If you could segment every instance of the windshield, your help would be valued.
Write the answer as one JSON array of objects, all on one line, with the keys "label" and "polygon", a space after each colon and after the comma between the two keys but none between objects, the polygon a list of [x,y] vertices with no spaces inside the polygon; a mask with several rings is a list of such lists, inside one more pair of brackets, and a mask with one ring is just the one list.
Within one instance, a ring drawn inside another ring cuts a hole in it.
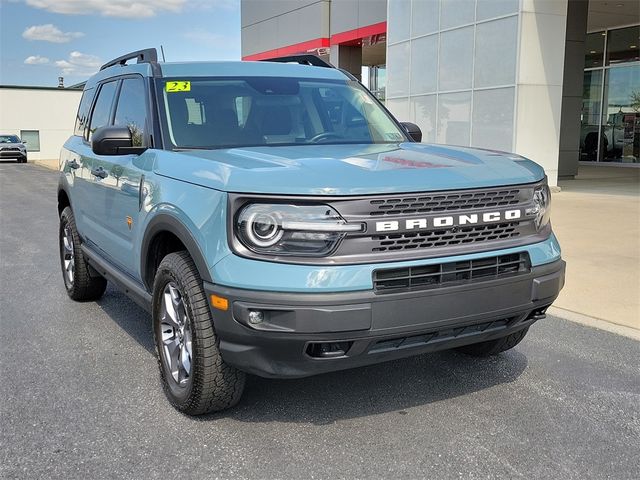
[{"label": "windshield", "polygon": [[163,99],[168,137],[176,148],[220,148],[265,145],[345,144],[350,143],[364,144],[401,142],[408,139],[395,122],[367,91],[355,81],[280,78],[274,77],[248,77],[229,79],[207,79],[203,78],[166,80],[160,82],[159,94]]},{"label": "windshield", "polygon": [[19,138],[17,136],[13,135],[0,135],[0,143],[21,143]]}]

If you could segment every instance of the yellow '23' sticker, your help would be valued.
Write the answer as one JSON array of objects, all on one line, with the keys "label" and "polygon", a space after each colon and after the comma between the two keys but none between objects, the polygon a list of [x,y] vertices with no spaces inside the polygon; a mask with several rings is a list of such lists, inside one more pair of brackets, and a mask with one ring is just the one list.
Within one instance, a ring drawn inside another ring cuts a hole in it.
[{"label": "yellow '23' sticker", "polygon": [[190,91],[190,81],[166,81],[165,91],[170,93],[175,92],[186,92]]}]

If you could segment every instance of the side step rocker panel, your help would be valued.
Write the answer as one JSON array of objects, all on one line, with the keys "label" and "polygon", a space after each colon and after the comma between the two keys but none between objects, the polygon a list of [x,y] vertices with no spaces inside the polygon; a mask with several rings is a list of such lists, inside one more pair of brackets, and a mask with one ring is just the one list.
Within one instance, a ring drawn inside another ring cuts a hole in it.
[{"label": "side step rocker panel", "polygon": [[139,283],[129,276],[125,274],[99,255],[95,250],[83,243],[81,249],[90,266],[109,281],[113,282],[120,289],[130,298],[147,311],[151,313],[152,299],[152,295],[146,291],[142,284]]}]

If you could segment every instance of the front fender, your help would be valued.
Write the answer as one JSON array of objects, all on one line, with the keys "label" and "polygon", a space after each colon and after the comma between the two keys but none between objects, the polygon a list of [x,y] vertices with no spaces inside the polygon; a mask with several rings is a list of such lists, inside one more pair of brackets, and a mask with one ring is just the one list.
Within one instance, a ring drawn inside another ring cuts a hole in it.
[{"label": "front fender", "polygon": [[150,188],[152,198],[144,215],[139,252],[140,277],[147,288],[151,290],[153,281],[152,265],[148,264],[149,250],[155,236],[162,232],[170,232],[182,242],[193,259],[202,279],[212,283],[211,267],[229,253],[226,229],[226,218],[227,202],[226,193],[217,190],[185,183],[164,177],[154,178],[156,184]]}]

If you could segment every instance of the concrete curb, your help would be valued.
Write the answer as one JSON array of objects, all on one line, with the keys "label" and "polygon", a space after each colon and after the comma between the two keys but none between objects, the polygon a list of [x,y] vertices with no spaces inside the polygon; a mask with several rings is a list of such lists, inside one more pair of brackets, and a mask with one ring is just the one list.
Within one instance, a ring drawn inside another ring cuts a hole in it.
[{"label": "concrete curb", "polygon": [[547,311],[548,314],[559,318],[610,332],[640,341],[640,330],[631,327],[620,325],[596,318],[585,315],[558,307],[552,306]]}]

